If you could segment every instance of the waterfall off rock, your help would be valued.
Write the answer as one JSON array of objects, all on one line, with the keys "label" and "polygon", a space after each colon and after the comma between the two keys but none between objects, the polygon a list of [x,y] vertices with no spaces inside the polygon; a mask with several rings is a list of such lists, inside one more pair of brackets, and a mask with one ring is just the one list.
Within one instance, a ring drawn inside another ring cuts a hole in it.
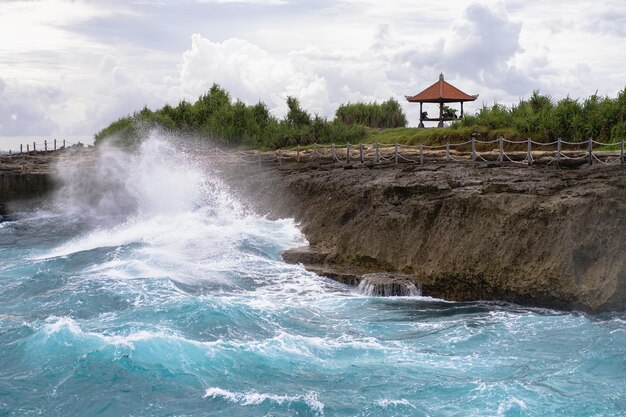
[{"label": "waterfall off rock", "polygon": [[410,276],[390,274],[388,273],[373,273],[369,274],[364,274],[361,281],[358,286],[358,291],[365,295],[372,296],[421,296],[421,290],[418,284],[411,280]]}]

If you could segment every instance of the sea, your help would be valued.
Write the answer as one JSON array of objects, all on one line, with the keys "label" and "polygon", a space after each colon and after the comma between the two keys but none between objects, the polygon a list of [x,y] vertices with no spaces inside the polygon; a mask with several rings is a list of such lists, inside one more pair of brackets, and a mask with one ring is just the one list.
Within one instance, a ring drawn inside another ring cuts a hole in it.
[{"label": "sea", "polygon": [[60,161],[57,170],[63,185],[48,201],[34,203],[0,219],[0,416],[585,416],[626,416],[626,312],[591,314],[552,310],[491,301],[455,302],[421,296],[377,297],[281,261],[281,251],[308,243],[293,219],[272,220],[247,210],[240,198],[221,181],[216,169],[173,147],[168,139],[153,133],[134,153],[99,147],[96,162],[87,166],[76,160]]}]

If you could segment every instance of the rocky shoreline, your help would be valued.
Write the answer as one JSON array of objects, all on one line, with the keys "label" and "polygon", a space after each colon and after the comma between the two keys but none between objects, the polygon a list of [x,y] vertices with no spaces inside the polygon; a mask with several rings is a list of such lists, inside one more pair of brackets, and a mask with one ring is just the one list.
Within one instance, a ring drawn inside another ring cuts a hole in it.
[{"label": "rocky shoreline", "polygon": [[295,217],[311,246],[285,252],[284,259],[288,262],[304,264],[310,270],[352,285],[359,284],[363,274],[383,272],[402,275],[420,287],[422,294],[449,300],[499,300],[537,306],[588,311],[623,310],[626,306],[626,169],[619,165],[598,165],[558,170],[553,167],[463,163],[391,164],[349,164],[308,162],[268,166],[242,166],[233,171],[224,167],[224,177],[257,212],[274,217]]},{"label": "rocky shoreline", "polygon": [[[219,163],[199,157],[201,163],[223,179],[252,210],[272,218],[294,217],[309,242],[309,246],[283,253],[284,261],[303,264],[312,271],[352,285],[375,276],[377,285],[389,280],[391,291],[402,283],[419,288],[422,294],[449,300],[497,300],[544,307],[595,312],[626,309],[626,167],[617,164],[586,166],[558,170],[553,166],[526,166],[510,164],[432,161],[422,165],[407,163],[333,163],[326,161],[258,165]],[[0,213],[7,210],[6,205],[20,199],[42,197],[57,186],[50,172],[50,160],[9,171],[0,169]]]}]

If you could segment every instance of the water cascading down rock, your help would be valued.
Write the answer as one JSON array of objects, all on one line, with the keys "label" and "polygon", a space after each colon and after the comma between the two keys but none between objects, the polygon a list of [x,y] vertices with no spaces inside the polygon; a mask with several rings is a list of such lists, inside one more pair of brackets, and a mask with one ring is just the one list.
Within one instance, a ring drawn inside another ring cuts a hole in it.
[{"label": "water cascading down rock", "polygon": [[418,296],[422,294],[418,283],[413,282],[409,276],[396,275],[385,273],[372,273],[363,275],[357,289],[363,294],[370,296]]}]

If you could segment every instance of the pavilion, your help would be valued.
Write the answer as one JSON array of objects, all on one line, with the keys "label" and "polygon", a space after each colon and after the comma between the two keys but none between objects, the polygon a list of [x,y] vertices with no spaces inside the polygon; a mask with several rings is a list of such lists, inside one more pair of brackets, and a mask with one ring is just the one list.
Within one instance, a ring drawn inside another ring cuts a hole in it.
[{"label": "pavilion", "polygon": [[[444,103],[454,103],[459,102],[461,107],[460,110],[460,117],[463,117],[463,103],[476,100],[479,95],[468,95],[444,80],[443,74],[440,74],[438,81],[421,92],[413,96],[405,96],[408,101],[420,104],[420,122],[418,128],[424,128],[424,121],[438,121],[438,127],[443,127],[443,122],[457,119],[456,114],[443,112]],[[427,112],[422,112],[422,107],[423,103],[439,103],[439,117],[427,117]]]}]

